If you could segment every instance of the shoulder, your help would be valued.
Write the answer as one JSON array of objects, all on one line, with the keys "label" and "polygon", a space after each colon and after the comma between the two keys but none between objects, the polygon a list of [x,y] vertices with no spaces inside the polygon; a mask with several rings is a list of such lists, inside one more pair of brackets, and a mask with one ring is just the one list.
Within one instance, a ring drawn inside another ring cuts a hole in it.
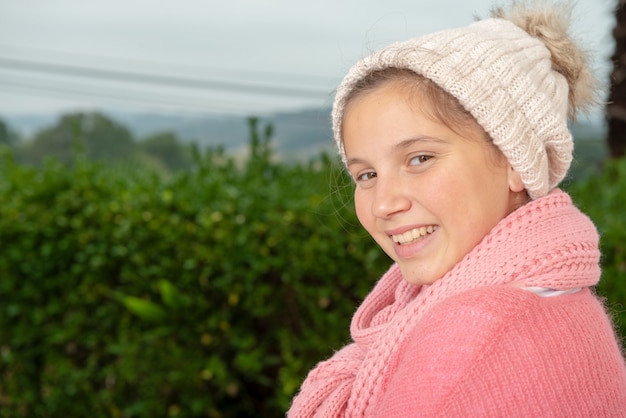
[{"label": "shoulder", "polygon": [[590,290],[586,288],[574,294],[554,297],[541,297],[522,288],[510,285],[502,285],[479,288],[451,297],[431,309],[412,333],[407,342],[405,355],[415,355],[428,346],[430,359],[433,355],[445,357],[450,361],[456,359],[464,362],[471,357],[479,358],[494,349],[518,352],[526,347],[531,351],[525,355],[549,355],[566,345],[571,346],[573,340],[589,341],[588,337],[592,335],[606,342],[614,339],[613,327],[602,305]]},{"label": "shoulder", "polygon": [[[561,408],[565,407],[560,399],[569,391],[573,393],[581,391],[602,402],[610,402],[609,392],[619,398],[619,390],[625,387],[624,367],[610,323],[597,299],[587,288],[571,295],[545,298],[515,286],[494,286],[469,291],[447,299],[429,311],[413,331],[405,346],[395,374],[391,377],[384,405],[386,413],[407,405],[419,406],[420,411],[438,411],[449,416],[461,411],[503,411],[508,406],[526,411],[530,415],[543,413],[532,408],[540,404],[527,401],[531,399],[552,402]],[[612,384],[614,389],[606,390]]]},{"label": "shoulder", "polygon": [[447,299],[435,306],[426,314],[417,331],[424,332],[440,332],[442,323],[447,324],[447,329],[462,333],[469,327],[474,330],[481,329],[487,332],[495,332],[499,329],[506,328],[518,328],[538,322],[544,322],[551,326],[558,327],[573,320],[578,320],[584,323],[607,318],[604,308],[596,296],[587,287],[575,293],[552,297],[541,297],[535,293],[513,285],[500,285],[498,286],[487,286],[458,294]]},{"label": "shoulder", "polygon": [[484,358],[486,354],[511,324],[519,322],[519,317],[529,310],[533,309],[537,296],[518,288],[510,286],[495,286],[473,290],[448,298],[431,309],[417,325],[406,342],[396,371],[391,381],[395,396],[403,392],[412,393],[423,391],[431,395],[425,401],[438,402],[457,387],[457,382],[469,374],[479,360]]},{"label": "shoulder", "polygon": [[[542,303],[541,298],[534,294],[518,287],[504,285],[485,287],[469,291],[450,297],[432,308],[424,317],[412,334],[409,343],[414,340],[422,342],[424,338],[435,338],[447,340],[448,343],[454,340],[465,345],[484,344],[488,342],[485,338],[490,335],[501,333],[504,328],[530,320],[527,315],[532,314],[539,316],[539,307]],[[441,349],[445,351],[450,350],[450,345],[446,343]]]},{"label": "shoulder", "polygon": [[391,377],[381,406],[382,416],[402,416],[402,410],[419,408],[420,413],[439,411],[452,399],[460,384],[468,379],[486,358],[494,345],[502,336],[509,324],[517,322],[517,318],[525,311],[532,308],[534,298],[539,298],[521,289],[508,286],[497,286],[473,290],[448,298],[431,309],[412,331],[402,350],[397,368]]},{"label": "shoulder", "polygon": [[[519,328],[529,321],[540,320],[538,307],[541,303],[541,298],[520,288],[509,286],[491,286],[473,290],[448,298],[431,309],[413,331],[407,341],[405,355],[414,356],[424,355],[424,361],[433,362],[440,358],[445,359],[442,363],[450,364],[456,360],[466,364],[467,359],[479,355],[512,327]],[[535,320],[528,318],[529,314],[536,316]]]},{"label": "shoulder", "polygon": [[536,304],[539,299],[536,295],[521,288],[511,285],[500,285],[496,286],[487,286],[467,291],[446,299],[432,308],[425,316],[424,321],[428,322],[441,316],[452,317],[461,313],[465,313],[472,312],[470,318],[463,316],[458,319],[466,319],[498,321],[517,315],[525,311],[525,309]]}]

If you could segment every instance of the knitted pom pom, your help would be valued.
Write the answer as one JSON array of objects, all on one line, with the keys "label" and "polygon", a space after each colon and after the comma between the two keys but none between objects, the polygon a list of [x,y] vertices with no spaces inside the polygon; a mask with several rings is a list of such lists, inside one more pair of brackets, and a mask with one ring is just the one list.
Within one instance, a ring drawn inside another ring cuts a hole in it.
[{"label": "knitted pom pom", "polygon": [[514,1],[508,11],[501,7],[494,8],[491,12],[492,17],[508,20],[524,30],[530,35],[542,41],[551,53],[553,69],[563,75],[567,81],[569,88],[569,100],[568,115],[571,120],[575,120],[578,111],[588,111],[591,107],[600,103],[599,94],[599,88],[600,84],[590,69],[587,55],[577,44],[568,32],[571,17],[572,7],[570,3],[554,3],[536,0],[529,3],[525,1]]}]

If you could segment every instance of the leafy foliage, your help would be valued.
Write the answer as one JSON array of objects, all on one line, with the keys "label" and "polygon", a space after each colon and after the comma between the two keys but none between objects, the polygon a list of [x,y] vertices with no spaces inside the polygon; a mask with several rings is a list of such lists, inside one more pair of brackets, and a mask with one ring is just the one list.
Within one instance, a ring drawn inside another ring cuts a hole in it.
[{"label": "leafy foliage", "polygon": [[111,119],[99,113],[77,113],[63,116],[56,125],[38,132],[33,140],[23,151],[18,154],[25,163],[36,164],[52,156],[57,160],[66,163],[71,163],[77,150],[89,159],[103,161],[114,159],[119,160],[131,160],[136,154],[136,146],[129,130]]},{"label": "leafy foliage", "polygon": [[11,131],[4,121],[0,120],[0,147],[14,147],[19,140],[18,136],[15,132]]},{"label": "leafy foliage", "polygon": [[104,162],[118,165],[146,165],[164,174],[188,168],[193,164],[192,153],[192,146],[181,142],[173,132],[158,132],[137,140],[127,127],[101,113],[79,113],[62,115],[55,124],[37,132],[31,140],[22,140],[13,132],[9,130],[4,122],[0,119],[0,146],[12,148],[15,159],[21,163],[40,167],[50,158],[66,164],[72,164],[77,155],[87,160]]},{"label": "leafy foliage", "polygon": [[0,240],[8,244],[0,255],[0,391],[0,416],[107,416],[130,417],[177,416],[282,416],[306,372],[319,360],[346,343],[349,321],[357,304],[389,262],[356,225],[353,212],[341,196],[347,180],[340,176],[340,190],[328,192],[329,174],[336,168],[332,160],[323,156],[307,165],[289,166],[272,163],[268,127],[264,135],[258,134],[255,120],[250,159],[242,166],[219,150],[196,152],[194,169],[163,178],[147,168],[118,170],[80,159],[70,166],[50,161],[41,169],[20,166],[7,159],[1,165]]},{"label": "leafy foliage", "polygon": [[138,148],[146,155],[152,158],[157,164],[160,163],[164,165],[167,172],[189,168],[192,163],[191,147],[186,147],[181,144],[175,134],[171,132],[162,132],[154,134],[148,136],[138,143]]},{"label": "leafy foliage", "polygon": [[[6,155],[0,162],[0,239],[5,245],[0,257],[0,416],[185,417],[282,416],[299,384],[315,362],[330,355],[347,341],[349,321],[357,305],[390,262],[358,225],[351,204],[351,184],[333,159],[323,155],[306,164],[288,165],[273,162],[270,126],[261,127],[256,119],[250,119],[250,156],[245,162],[237,161],[219,149],[193,150],[192,168],[165,176],[153,166],[111,166],[88,160],[81,151],[66,164],[50,160],[40,168],[19,165]],[[618,310],[625,299],[624,219],[621,208],[626,185],[626,162],[608,165],[603,173],[570,185],[576,201],[592,216],[602,231],[605,275],[600,290]],[[172,138],[154,141],[163,144],[172,144]]]}]

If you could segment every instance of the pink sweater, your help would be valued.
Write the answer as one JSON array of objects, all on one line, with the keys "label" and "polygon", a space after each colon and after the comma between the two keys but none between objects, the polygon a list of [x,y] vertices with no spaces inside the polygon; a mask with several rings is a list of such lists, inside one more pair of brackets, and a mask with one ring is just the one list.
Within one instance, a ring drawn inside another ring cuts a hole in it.
[{"label": "pink sweater", "polygon": [[[589,219],[575,208],[566,193],[555,191],[549,195],[527,204],[503,220],[454,268],[431,286],[417,287],[406,283],[395,265],[386,273],[356,312],[351,325],[352,342],[309,373],[289,412],[289,417],[314,417],[503,416],[626,417],[626,366],[610,322],[601,304],[588,287],[597,283],[600,274],[597,231]],[[565,290],[580,287],[585,288],[574,294],[543,298],[523,288],[530,286]]]},{"label": "pink sweater", "polygon": [[626,374],[611,325],[601,305],[588,288],[571,295],[542,298],[528,291],[505,285],[474,290],[449,299],[430,311],[410,336],[380,405],[375,409],[375,416],[388,418],[414,416],[433,417],[626,417]]}]

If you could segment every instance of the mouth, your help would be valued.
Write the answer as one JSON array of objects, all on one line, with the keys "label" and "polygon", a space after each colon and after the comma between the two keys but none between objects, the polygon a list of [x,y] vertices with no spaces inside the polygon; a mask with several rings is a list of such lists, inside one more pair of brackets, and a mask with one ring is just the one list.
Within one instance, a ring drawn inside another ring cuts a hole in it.
[{"label": "mouth", "polygon": [[405,245],[410,244],[416,241],[420,240],[436,231],[439,227],[436,225],[430,225],[428,226],[424,226],[407,231],[401,234],[397,234],[391,235],[393,242],[399,245]]}]

